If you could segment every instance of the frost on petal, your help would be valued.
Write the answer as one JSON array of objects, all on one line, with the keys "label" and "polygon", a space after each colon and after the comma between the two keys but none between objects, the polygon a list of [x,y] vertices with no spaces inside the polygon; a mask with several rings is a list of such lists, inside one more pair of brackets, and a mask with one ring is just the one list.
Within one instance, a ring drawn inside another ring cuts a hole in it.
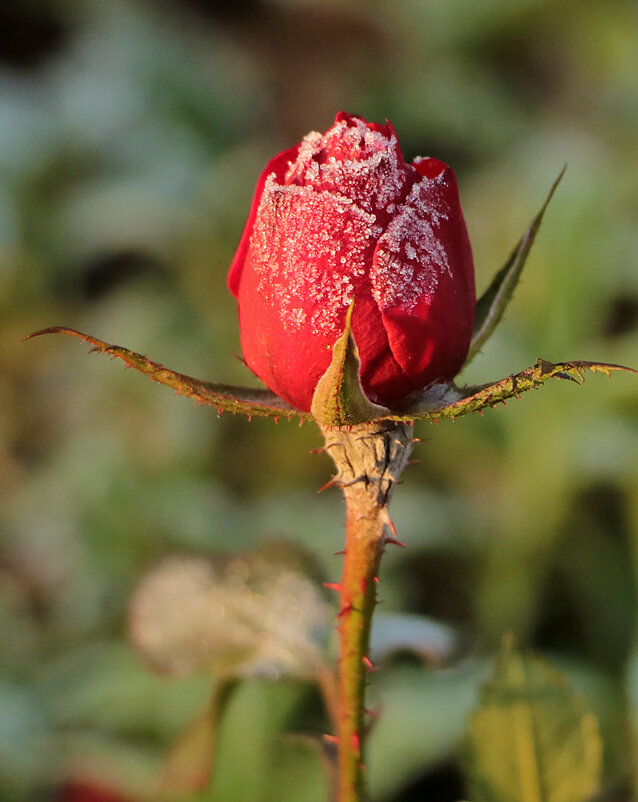
[{"label": "frost on petal", "polygon": [[404,312],[411,312],[420,301],[430,299],[437,286],[441,275],[451,275],[447,252],[439,234],[442,220],[449,219],[450,209],[445,194],[445,188],[439,180],[424,179],[413,186],[404,204],[400,206],[397,213],[378,242],[371,271],[372,292],[374,298],[382,312],[399,305]]},{"label": "frost on petal", "polygon": [[302,141],[297,158],[291,165],[285,180],[287,184],[302,185],[312,185],[316,190],[329,192],[355,200],[362,210],[371,213],[384,215],[394,205],[404,199],[417,175],[416,170],[404,162],[394,133],[371,129],[362,119],[351,117],[350,121],[340,120],[323,135],[312,132]]},{"label": "frost on petal", "polygon": [[266,183],[250,244],[250,263],[257,276],[257,291],[268,305],[275,310],[284,329],[294,332],[307,325],[317,335],[340,335],[345,311],[353,300],[357,281],[365,275],[380,230],[373,215],[364,211],[348,198],[302,186],[279,186],[271,176]]}]

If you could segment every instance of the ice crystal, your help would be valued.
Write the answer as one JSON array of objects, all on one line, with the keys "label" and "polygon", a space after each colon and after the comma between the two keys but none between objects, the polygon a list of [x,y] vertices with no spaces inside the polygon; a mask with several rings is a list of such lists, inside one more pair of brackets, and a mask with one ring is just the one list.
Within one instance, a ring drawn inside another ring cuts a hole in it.
[{"label": "ice crystal", "polygon": [[379,240],[371,271],[373,296],[382,311],[400,304],[409,313],[420,300],[429,298],[436,287],[441,274],[451,275],[445,247],[439,236],[440,221],[448,218],[449,210],[442,191],[441,182],[437,179],[431,180],[426,178],[414,185],[407,198]]},{"label": "ice crystal", "polygon": [[449,213],[442,190],[443,176],[422,177],[413,166],[404,163],[395,135],[390,132],[371,130],[361,119],[340,120],[324,134],[312,132],[305,137],[282,182],[274,173],[267,178],[251,239],[251,260],[259,277],[259,292],[279,313],[284,329],[295,331],[308,324],[317,336],[338,336],[342,331],[344,315],[364,277],[372,282],[372,295],[382,311],[399,304],[408,312],[433,292],[441,273],[450,273],[446,253],[438,234],[440,221]]}]

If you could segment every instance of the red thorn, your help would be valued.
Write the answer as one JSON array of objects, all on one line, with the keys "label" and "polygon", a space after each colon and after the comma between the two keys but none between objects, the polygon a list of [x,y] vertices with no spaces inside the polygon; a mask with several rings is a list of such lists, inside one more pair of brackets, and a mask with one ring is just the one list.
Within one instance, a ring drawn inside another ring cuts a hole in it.
[{"label": "red thorn", "polygon": [[371,672],[375,670],[375,668],[372,662],[369,657],[366,654],[362,659],[362,661],[367,670]]},{"label": "red thorn", "polygon": [[339,592],[341,591],[341,583],[323,582],[323,586],[329,589]]},{"label": "red thorn", "polygon": [[414,443],[419,443],[421,442],[421,438],[412,438],[411,442]]},{"label": "red thorn", "polygon": [[347,550],[343,549],[339,551],[333,553],[334,556],[340,556],[345,555],[346,551]]},{"label": "red thorn", "polygon": [[274,416],[274,418],[273,418],[275,423],[277,424],[279,422],[279,418],[278,416]]},{"label": "red thorn", "polygon": [[351,737],[352,743],[352,747],[356,754],[360,754],[360,737],[357,733],[353,733]]},{"label": "red thorn", "polygon": [[327,451],[326,447],[321,447],[314,449],[310,450],[309,454],[315,454],[324,453]]},{"label": "red thorn", "polygon": [[336,484],[337,484],[337,477],[333,477],[328,481],[316,492],[319,493],[323,492]]},{"label": "red thorn", "polygon": [[395,545],[405,548],[406,544],[396,538],[385,538],[384,543],[384,544],[388,544]]},{"label": "red thorn", "polygon": [[409,459],[407,463],[408,466],[414,466],[422,464],[422,460],[418,459]]},{"label": "red thorn", "polygon": [[[386,519],[385,522],[388,527],[392,533],[395,539],[396,539],[398,533],[396,527],[394,523],[389,516],[386,515]],[[387,539],[386,542],[388,542]]]},{"label": "red thorn", "polygon": [[350,603],[343,606],[337,615],[337,619],[342,617],[353,610],[353,605]]},{"label": "red thorn", "polygon": [[373,578],[374,582],[379,583],[380,583],[381,580],[380,579],[378,576],[374,576]]},{"label": "red thorn", "polygon": [[339,740],[337,736],[329,734],[323,734],[322,739],[328,743],[333,744],[338,744]]},{"label": "red thorn", "polygon": [[379,717],[379,712],[377,711],[373,711],[368,709],[364,709],[365,714],[375,719]]}]

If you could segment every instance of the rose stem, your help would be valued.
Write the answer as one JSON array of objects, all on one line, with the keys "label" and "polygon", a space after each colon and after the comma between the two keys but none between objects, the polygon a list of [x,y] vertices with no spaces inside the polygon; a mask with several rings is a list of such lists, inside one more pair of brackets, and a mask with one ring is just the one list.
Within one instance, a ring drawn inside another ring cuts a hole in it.
[{"label": "rose stem", "polygon": [[341,429],[323,429],[327,448],[338,468],[334,482],[342,488],[346,504],[346,540],[343,573],[339,589],[340,607],[338,622],[340,648],[337,711],[337,742],[339,759],[338,802],[360,802],[363,798],[365,723],[365,691],[367,675],[372,667],[368,655],[370,630],[376,599],[376,589],[379,565],[385,544],[394,540],[392,526],[387,510],[392,488],[406,464],[412,447],[412,426],[404,422],[384,420]]}]

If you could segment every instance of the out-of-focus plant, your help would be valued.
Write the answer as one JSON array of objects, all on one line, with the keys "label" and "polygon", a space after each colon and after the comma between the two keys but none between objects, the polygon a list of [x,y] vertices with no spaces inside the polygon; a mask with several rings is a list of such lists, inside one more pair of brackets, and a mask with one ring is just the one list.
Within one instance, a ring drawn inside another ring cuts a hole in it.
[{"label": "out-of-focus plant", "polygon": [[[586,371],[632,370],[605,362],[550,362],[540,358],[533,367],[489,384],[459,388],[452,380],[485,344],[509,303],[559,176],[542,208],[480,299],[475,303],[472,258],[452,170],[435,158],[418,158],[406,164],[391,124],[381,125],[342,113],[324,135],[314,132],[269,163],[259,182],[252,209],[228,282],[239,300],[243,350],[248,364],[270,389],[255,389],[204,382],[166,368],[141,355],[66,327],[55,327],[35,332],[73,334],[157,381],[222,412],[316,420],[338,472],[329,483],[342,488],[346,503],[346,538],[342,580],[329,586],[339,592],[339,658],[335,680],[308,632],[325,619],[316,593],[295,574],[269,570],[258,560],[239,560],[221,575],[212,563],[182,560],[161,565],[140,587],[132,607],[135,643],[156,666],[173,673],[205,665],[224,681],[268,669],[322,681],[324,699],[336,731],[324,738],[337,752],[334,791],[339,802],[360,802],[364,793],[364,747],[369,728],[365,705],[366,678],[371,669],[370,636],[381,558],[387,545],[401,544],[387,510],[392,491],[412,453],[414,421],[457,417],[492,407],[555,378],[581,382]],[[577,714],[570,715],[565,698],[535,699],[537,675],[517,655],[508,655],[474,724],[477,799],[564,800],[591,793],[599,785],[599,743]],[[205,784],[215,745],[214,733],[229,691],[221,681],[207,715],[197,723],[172,755],[168,783]],[[507,759],[521,789],[510,796],[512,780],[501,778],[497,760],[481,748],[501,686],[515,695],[503,717],[513,714],[512,740],[520,746]],[[565,715],[554,715],[552,704],[562,705]],[[585,777],[579,765],[585,759],[589,768]]]}]

